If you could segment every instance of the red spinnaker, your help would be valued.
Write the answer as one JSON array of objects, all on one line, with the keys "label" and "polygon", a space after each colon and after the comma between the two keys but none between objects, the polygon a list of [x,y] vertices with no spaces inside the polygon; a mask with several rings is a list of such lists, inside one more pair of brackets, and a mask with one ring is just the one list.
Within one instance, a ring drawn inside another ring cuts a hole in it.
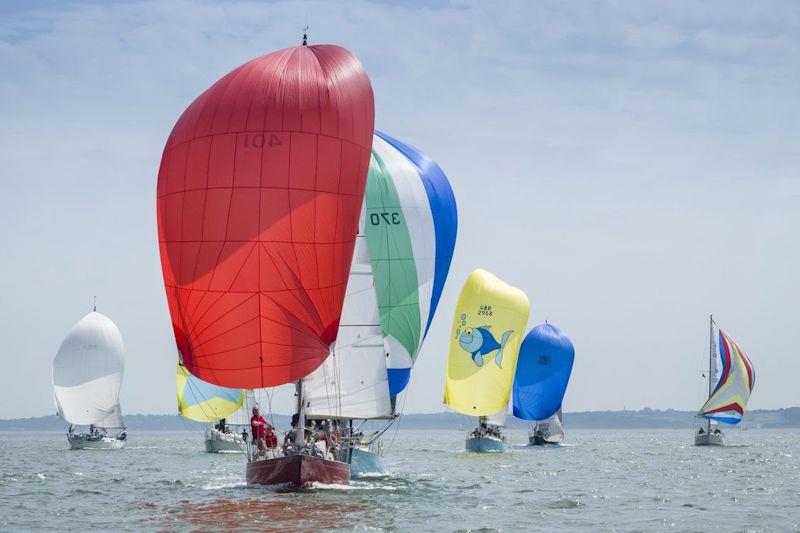
[{"label": "red spinnaker", "polygon": [[374,101],[370,81],[360,62],[348,51],[335,45],[291,47],[254,59],[226,75],[196,99],[179,118],[167,142],[159,169],[157,196],[159,245],[165,286],[178,349],[184,365],[199,379],[226,387],[257,388],[289,383],[312,372],[328,355],[330,345],[336,338],[367,176],[374,123]]}]

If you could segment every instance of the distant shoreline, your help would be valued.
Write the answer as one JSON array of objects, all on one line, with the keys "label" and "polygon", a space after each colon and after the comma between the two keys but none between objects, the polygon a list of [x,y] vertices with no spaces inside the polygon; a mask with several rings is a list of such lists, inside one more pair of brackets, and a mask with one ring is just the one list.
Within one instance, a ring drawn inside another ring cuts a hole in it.
[{"label": "distant shoreline", "polygon": [[[693,411],[645,409],[635,411],[584,411],[564,414],[564,426],[569,429],[674,429],[693,428],[699,424]],[[473,423],[468,416],[450,412],[420,414],[409,413],[401,416],[395,423],[401,429],[429,430],[446,429],[465,429]],[[202,431],[207,425],[183,419],[178,414],[160,415],[148,415],[134,414],[125,416],[126,427],[130,430],[167,431]],[[746,428],[800,428],[800,406],[773,410],[755,410],[747,412],[741,425]],[[67,423],[53,415],[49,416],[13,419],[0,419],[0,432],[26,431],[64,431]],[[290,416],[275,413],[271,418],[277,428],[288,427]],[[509,427],[513,429],[527,428],[530,423],[509,417]],[[368,422],[368,427],[383,427],[384,422]]]}]

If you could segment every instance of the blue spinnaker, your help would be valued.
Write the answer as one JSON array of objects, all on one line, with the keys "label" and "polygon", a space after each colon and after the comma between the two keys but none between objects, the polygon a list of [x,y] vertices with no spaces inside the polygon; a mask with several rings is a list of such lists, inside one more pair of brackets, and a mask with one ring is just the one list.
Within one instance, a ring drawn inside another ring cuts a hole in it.
[{"label": "blue spinnaker", "polygon": [[543,420],[555,414],[560,407],[569,381],[574,359],[574,346],[568,337],[556,326],[546,323],[533,328],[526,336],[521,345],[513,388],[513,412],[516,417],[526,420]]}]

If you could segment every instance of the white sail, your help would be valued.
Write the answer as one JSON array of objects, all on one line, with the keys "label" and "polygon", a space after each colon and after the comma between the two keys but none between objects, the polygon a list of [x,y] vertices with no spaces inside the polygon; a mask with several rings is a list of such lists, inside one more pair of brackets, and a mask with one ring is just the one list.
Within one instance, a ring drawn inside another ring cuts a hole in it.
[{"label": "white sail", "polygon": [[108,317],[96,312],[91,312],[74,326],[62,342],[54,360],[52,378],[56,402],[59,416],[70,423],[78,425],[94,424],[103,427],[123,427],[122,418],[118,400],[124,369],[123,355],[124,351],[121,335],[117,327]]},{"label": "white sail", "polygon": [[227,425],[249,425],[252,414],[252,408],[258,405],[257,404],[253,390],[247,390],[246,393],[245,399],[239,409],[230,415],[225,419]]},{"label": "white sail", "polygon": [[559,443],[564,441],[565,435],[561,421],[562,419],[562,412],[560,408],[555,414],[546,419],[537,421],[534,428],[534,434],[538,434],[549,443]]},{"label": "white sail", "polygon": [[356,240],[351,269],[336,343],[331,354],[319,368],[303,380],[303,396],[305,403],[305,416],[310,418],[359,419],[390,418],[393,413],[389,391],[387,368],[387,355],[384,344],[375,287],[366,240],[361,230]]},{"label": "white sail", "polygon": [[118,402],[112,411],[107,417],[100,421],[94,424],[97,426],[104,428],[123,428],[125,427],[119,403]]},{"label": "white sail", "polygon": [[494,426],[505,427],[509,413],[509,408],[507,407],[502,410],[496,413],[489,415],[485,417],[486,423]]}]

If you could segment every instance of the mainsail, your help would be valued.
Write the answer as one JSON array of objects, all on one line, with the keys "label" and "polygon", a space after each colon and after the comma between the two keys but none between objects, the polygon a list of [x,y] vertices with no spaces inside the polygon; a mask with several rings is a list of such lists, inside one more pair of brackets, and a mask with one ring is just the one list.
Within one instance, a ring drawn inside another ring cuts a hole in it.
[{"label": "mainsail", "polygon": [[572,370],[575,351],[572,342],[561,330],[552,324],[546,323],[533,328],[526,336],[522,343],[514,381],[513,410],[516,417],[526,420],[541,420],[549,418],[560,409]]},{"label": "mainsail", "polygon": [[303,385],[306,417],[313,418],[354,419],[388,418],[393,414],[389,393],[386,356],[370,259],[364,236],[361,231],[357,238],[337,340],[331,356],[316,370],[303,380]]},{"label": "mainsail", "polygon": [[119,329],[108,317],[93,311],[80,320],[70,331],[62,342],[53,362],[52,382],[59,416],[71,424],[87,425],[92,424],[102,427],[115,428],[124,426],[119,403],[119,395],[124,369],[124,347]]},{"label": "mainsail", "polygon": [[549,443],[560,443],[564,441],[565,436],[562,424],[562,413],[560,408],[556,413],[546,419],[537,421],[533,430],[534,435]]},{"label": "mainsail", "polygon": [[699,415],[709,419],[730,424],[736,424],[741,421],[754,386],[755,376],[753,366],[743,351],[729,335],[720,329],[719,334],[719,355],[722,367],[719,379],[709,398],[700,410]]},{"label": "mainsail", "polygon": [[236,412],[244,404],[246,390],[221,387],[204,381],[192,375],[179,361],[176,368],[176,381],[178,405],[178,409],[181,415],[192,420],[200,422],[213,422],[229,416]]},{"label": "mainsail", "polygon": [[254,389],[296,381],[314,371],[327,358],[336,339],[363,200],[374,127],[374,101],[370,81],[358,60],[348,50],[332,45],[290,47],[255,59],[227,74],[196,99],[179,118],[167,142],[159,170],[157,198],[159,244],[165,288],[180,360],[193,375],[207,382],[231,388]]},{"label": "mainsail", "polygon": [[445,403],[457,411],[468,415],[483,416],[492,415],[506,408],[508,404],[515,372],[522,334],[527,323],[530,306],[527,296],[520,290],[507,284],[485,270],[477,269],[468,278],[460,294],[452,328],[445,389]]},{"label": "mainsail", "polygon": [[255,392],[252,390],[246,390],[244,400],[239,408],[230,415],[226,417],[226,423],[229,425],[249,425],[252,414],[252,409],[259,406],[255,396]]},{"label": "mainsail", "polygon": [[506,425],[509,413],[509,409],[507,405],[500,411],[491,415],[485,416],[485,422],[488,424],[501,427]]},{"label": "mainsail", "polygon": [[395,397],[407,386],[412,367],[436,310],[451,263],[457,230],[457,209],[455,199],[447,177],[436,163],[417,149],[383,133],[376,132],[373,141],[365,199],[364,225],[380,311],[380,321],[387,345],[390,394]]},{"label": "mainsail", "polygon": [[417,150],[377,131],[374,137],[364,205],[335,349],[327,361],[303,381],[307,417],[349,419],[388,418],[394,415],[391,398],[404,389],[438,302],[452,256],[456,229],[456,210],[455,201],[447,178],[436,164]]}]

